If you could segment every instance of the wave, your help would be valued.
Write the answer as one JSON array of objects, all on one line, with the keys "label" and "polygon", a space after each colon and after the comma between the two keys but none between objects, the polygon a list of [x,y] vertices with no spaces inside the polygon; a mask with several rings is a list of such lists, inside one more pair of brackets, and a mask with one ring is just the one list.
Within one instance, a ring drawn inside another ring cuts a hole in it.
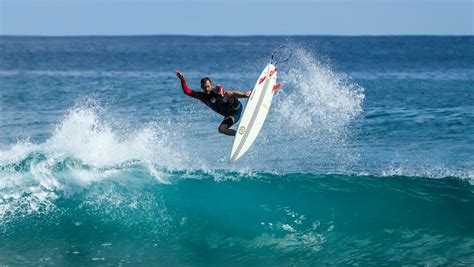
[{"label": "wave", "polygon": [[[167,176],[167,183],[159,182],[149,171],[148,166],[132,161],[113,167],[94,168],[76,159],[65,159],[51,167],[49,175],[55,179],[40,180],[32,168],[32,162],[48,162],[43,154],[33,154],[17,164],[3,166],[0,193],[0,236],[5,242],[0,243],[0,251],[11,251],[10,255],[17,255],[20,247],[23,256],[8,258],[10,264],[25,264],[24,258],[39,263],[34,244],[42,244],[39,251],[54,262],[62,262],[65,256],[74,258],[74,262],[105,261],[111,263],[126,262],[130,263],[162,261],[178,264],[202,263],[215,264],[237,261],[248,263],[290,263],[290,259],[306,264],[329,263],[334,264],[373,263],[385,258],[394,264],[407,262],[424,264],[433,263],[473,262],[469,247],[474,241],[470,227],[474,222],[474,217],[469,215],[474,207],[474,185],[456,178],[430,179],[419,177],[389,176],[385,177],[337,175],[251,173],[234,172],[225,170],[206,171],[174,170],[159,170]],[[73,173],[78,170],[99,175],[85,183],[75,179]],[[226,256],[209,258],[208,253]],[[0,258],[0,262],[6,262],[6,258]]]},{"label": "wave", "polygon": [[[378,176],[365,173],[299,173],[268,169],[267,171],[235,166],[209,168],[204,159],[195,157],[179,134],[180,130],[171,130],[164,124],[155,123],[131,129],[104,117],[99,108],[80,106],[69,111],[50,138],[39,144],[21,141],[0,153],[0,240],[0,262],[9,265],[35,265],[48,261],[63,265],[73,262],[87,264],[96,262],[140,264],[163,262],[173,265],[187,265],[196,263],[221,265],[237,261],[250,264],[333,264],[374,263],[383,258],[397,264],[409,262],[418,264],[465,262],[473,262],[468,245],[473,242],[469,228],[474,222],[471,212],[474,206],[473,187],[469,180],[441,176],[437,179],[416,176],[423,172],[415,171],[412,177],[402,176],[413,170],[394,165]],[[451,176],[449,169],[427,174]],[[208,254],[225,256],[210,258]]]},{"label": "wave", "polygon": [[[387,181],[396,181],[408,187],[396,189],[402,195],[412,192],[412,185],[424,185],[429,189],[432,184],[443,183],[473,183],[471,179],[467,179],[463,173],[454,172],[445,168],[438,168],[431,166],[424,172],[415,171],[394,165],[389,167],[378,176],[370,175],[365,173],[353,174],[340,174],[328,173],[324,174],[306,173],[263,172],[248,169],[209,169],[185,167],[157,160],[159,158],[148,159],[144,153],[139,156],[129,153],[110,158],[103,154],[100,160],[89,155],[81,158],[82,153],[66,153],[67,149],[63,149],[61,153],[52,154],[38,149],[41,145],[22,144],[16,146],[10,151],[14,156],[7,159],[2,159],[0,166],[0,221],[11,215],[26,213],[28,214],[43,210],[54,208],[56,200],[61,197],[74,197],[81,192],[88,191],[99,185],[112,186],[116,183],[125,188],[133,188],[144,191],[146,186],[156,187],[160,185],[169,186],[177,186],[185,180],[208,180],[217,183],[232,181],[246,183],[267,184],[277,184],[289,188],[294,187],[296,193],[299,187],[309,185],[311,190],[348,190],[353,187],[358,189],[361,185],[371,192],[384,187]],[[45,143],[53,149],[52,139]],[[117,150],[113,149],[110,155],[114,155]],[[395,190],[395,186],[387,189]],[[87,145],[83,149],[88,150]]]}]

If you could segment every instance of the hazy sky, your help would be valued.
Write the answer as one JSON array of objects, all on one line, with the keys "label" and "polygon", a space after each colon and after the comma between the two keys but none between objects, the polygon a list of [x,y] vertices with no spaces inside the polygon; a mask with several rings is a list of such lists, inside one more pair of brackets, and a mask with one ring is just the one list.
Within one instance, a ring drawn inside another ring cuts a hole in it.
[{"label": "hazy sky", "polygon": [[474,13],[474,0],[315,0],[187,0],[141,0],[135,1],[103,0],[0,0],[0,35],[138,35],[161,34],[212,35],[389,35],[411,34],[434,35],[473,35]]}]

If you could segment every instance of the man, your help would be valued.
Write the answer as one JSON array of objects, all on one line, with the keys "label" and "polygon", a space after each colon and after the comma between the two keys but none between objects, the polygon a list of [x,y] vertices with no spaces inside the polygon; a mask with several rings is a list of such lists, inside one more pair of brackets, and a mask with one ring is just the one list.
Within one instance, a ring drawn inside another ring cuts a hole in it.
[{"label": "man", "polygon": [[224,116],[224,119],[218,127],[218,131],[223,134],[235,137],[236,131],[228,128],[239,121],[243,108],[238,98],[249,98],[251,91],[244,93],[237,91],[224,91],[224,87],[220,85],[213,87],[211,80],[207,77],[202,78],[201,83],[202,92],[193,91],[188,87],[183,73],[177,70],[176,75],[180,79],[182,88],[184,93],[203,102],[206,105],[216,112]]}]

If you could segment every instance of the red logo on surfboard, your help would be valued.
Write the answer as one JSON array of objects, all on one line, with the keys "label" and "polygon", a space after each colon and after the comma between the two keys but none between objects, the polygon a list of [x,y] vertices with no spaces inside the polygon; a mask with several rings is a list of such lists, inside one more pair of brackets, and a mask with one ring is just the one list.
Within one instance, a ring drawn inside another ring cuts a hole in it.
[{"label": "red logo on surfboard", "polygon": [[272,90],[273,91],[274,91],[280,88],[281,84],[279,83],[275,85],[274,86]]},{"label": "red logo on surfboard", "polygon": [[260,84],[266,79],[266,76],[262,77],[259,81],[259,85]]},{"label": "red logo on surfboard", "polygon": [[270,73],[269,76],[272,77],[272,76],[276,71],[277,73],[277,68],[273,69]]}]

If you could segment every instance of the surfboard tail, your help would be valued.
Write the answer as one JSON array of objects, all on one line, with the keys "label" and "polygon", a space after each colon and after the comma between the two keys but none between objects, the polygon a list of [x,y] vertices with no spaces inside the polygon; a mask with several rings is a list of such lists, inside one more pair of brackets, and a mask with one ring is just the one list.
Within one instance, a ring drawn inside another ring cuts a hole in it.
[{"label": "surfboard tail", "polygon": [[233,163],[237,161],[241,156],[241,154],[239,155],[238,153],[234,152],[229,159],[229,163]]}]

